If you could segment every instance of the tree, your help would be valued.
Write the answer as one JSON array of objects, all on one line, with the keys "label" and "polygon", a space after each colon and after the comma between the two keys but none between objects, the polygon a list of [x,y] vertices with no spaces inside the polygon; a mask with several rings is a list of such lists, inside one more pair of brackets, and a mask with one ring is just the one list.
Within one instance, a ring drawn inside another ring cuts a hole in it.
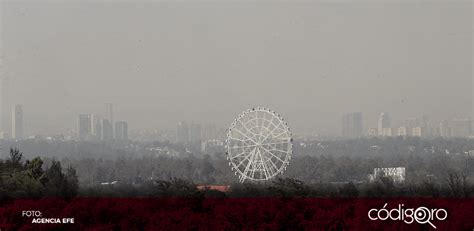
[{"label": "tree", "polygon": [[53,160],[52,163],[51,167],[46,170],[45,172],[46,182],[45,187],[46,185],[46,192],[48,196],[59,196],[57,197],[64,195],[67,186],[66,185],[67,183],[65,179],[65,175],[62,173],[62,169],[61,165],[59,161]]},{"label": "tree", "polygon": [[348,182],[350,183],[345,184],[339,189],[339,193],[341,196],[348,197],[357,197],[359,194],[359,192],[357,188],[353,182]]},{"label": "tree", "polygon": [[155,192],[157,196],[165,196],[190,197],[194,197],[200,195],[200,193],[194,184],[190,181],[189,181],[182,179],[176,178],[172,178],[169,180],[159,180],[155,181]]},{"label": "tree", "polygon": [[10,161],[12,165],[16,166],[20,165],[21,160],[23,155],[17,148],[11,148],[10,151]]},{"label": "tree", "polygon": [[79,188],[79,184],[78,177],[76,171],[72,166],[68,166],[67,170],[66,171],[65,177],[66,183],[67,181],[66,188],[64,194],[65,197],[70,198],[76,196],[78,192]]}]

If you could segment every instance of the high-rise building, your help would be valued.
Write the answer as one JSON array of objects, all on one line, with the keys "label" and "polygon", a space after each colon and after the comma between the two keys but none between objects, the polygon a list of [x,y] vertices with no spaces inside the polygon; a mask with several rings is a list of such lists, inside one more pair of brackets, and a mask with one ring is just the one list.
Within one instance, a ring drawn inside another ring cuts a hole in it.
[{"label": "high-rise building", "polygon": [[91,121],[92,115],[90,114],[81,114],[79,115],[78,126],[78,135],[80,140],[84,140],[89,139],[92,133],[92,119]]},{"label": "high-rise building", "polygon": [[363,124],[362,113],[360,112],[354,112],[356,113],[351,113],[343,115],[342,122],[342,136],[349,138],[355,138],[360,137],[362,136]]},{"label": "high-rise building", "polygon": [[185,144],[189,143],[189,128],[186,122],[179,122],[177,126],[177,132],[176,136],[177,140],[177,143],[184,144]]},{"label": "high-rise building", "polygon": [[421,137],[425,136],[425,131],[423,127],[420,126],[412,128],[412,135],[415,137]]},{"label": "high-rise building", "polygon": [[191,124],[189,128],[189,139],[190,143],[195,144],[201,145],[202,137],[202,132],[201,125],[197,124]]},{"label": "high-rise building", "polygon": [[443,120],[445,121],[440,122],[439,127],[439,132],[441,137],[450,137],[451,135],[451,130],[450,128],[447,120]]},{"label": "high-rise building", "polygon": [[456,137],[467,137],[471,135],[471,120],[467,118],[468,119],[452,119],[454,120],[450,123],[451,131],[451,136]]},{"label": "high-rise building", "polygon": [[406,126],[402,126],[398,128],[397,136],[398,135],[399,136],[408,136],[408,128]]},{"label": "high-rise building", "polygon": [[112,129],[112,137],[114,137],[114,129],[113,127],[114,123],[114,119],[113,104],[111,103],[105,103],[105,119],[106,119],[111,123]]},{"label": "high-rise building", "polygon": [[427,116],[425,115],[424,115],[420,117],[410,118],[406,120],[405,121],[405,125],[407,129],[407,131],[409,131],[407,135],[422,137],[432,136],[433,135],[433,131],[432,126]]},{"label": "high-rise building", "polygon": [[392,128],[388,127],[387,128],[383,128],[382,135],[382,136],[386,136],[389,137],[393,136],[393,133]]},{"label": "high-rise building", "polygon": [[208,140],[217,139],[218,137],[218,130],[215,124],[209,124],[205,126],[204,125],[202,132],[202,136],[203,140]]},{"label": "high-rise building", "polygon": [[12,110],[12,138],[17,139],[22,139],[24,134],[23,133],[23,112],[22,105],[15,105]]},{"label": "high-rise building", "polygon": [[107,119],[102,119],[102,140],[107,141],[113,140],[113,126],[111,122]]},{"label": "high-rise building", "polygon": [[197,151],[201,151],[202,139],[202,129],[200,124],[191,124],[189,127],[189,139],[190,145],[188,146],[192,149],[191,150]]},{"label": "high-rise building", "polygon": [[120,140],[128,140],[128,126],[127,122],[121,121],[119,121],[115,123],[115,139]]},{"label": "high-rise building", "polygon": [[5,118],[4,111],[4,98],[5,100],[4,93],[5,95],[4,86],[4,81],[2,69],[2,64],[0,59],[0,130],[1,132],[5,132],[4,119]]},{"label": "high-rise building", "polygon": [[[389,113],[382,112],[380,116],[379,115],[378,123],[378,127],[377,125],[378,131],[378,135],[380,136],[384,136],[384,129],[390,128],[391,127],[391,123],[390,118],[388,114]],[[390,132],[391,134],[391,131]]]},{"label": "high-rise building", "polygon": [[102,136],[102,125],[101,120],[102,120],[100,116],[92,114],[91,117],[91,133],[93,137],[97,140],[100,140]]}]

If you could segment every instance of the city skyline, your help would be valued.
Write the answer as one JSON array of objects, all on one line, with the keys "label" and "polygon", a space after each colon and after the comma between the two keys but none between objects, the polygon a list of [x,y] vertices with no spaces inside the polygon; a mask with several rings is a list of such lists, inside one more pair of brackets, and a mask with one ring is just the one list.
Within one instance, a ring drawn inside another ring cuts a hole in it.
[{"label": "city skyline", "polygon": [[[46,135],[71,135],[81,140],[87,140],[85,134],[88,136],[92,135],[100,140],[110,140],[114,139],[123,140],[128,140],[128,131],[152,131],[157,129],[163,132],[169,132],[175,130],[175,142],[184,144],[196,142],[196,130],[201,134],[202,141],[211,140],[223,135],[219,134],[228,127],[218,126],[214,123],[204,123],[197,121],[189,122],[182,120],[177,123],[178,128],[169,130],[154,127],[142,128],[129,128],[128,122],[122,118],[115,122],[110,120],[114,114],[114,103],[104,103],[105,107],[105,113],[90,113],[84,112],[75,116],[79,119],[79,123],[75,123],[74,128],[64,133],[55,133],[51,134],[33,133],[24,128],[24,120],[23,105],[16,104],[12,107],[10,115],[10,131],[1,131],[2,137],[6,138],[10,137],[15,138],[15,131],[19,132],[20,136],[16,138],[25,138],[29,136]],[[324,133],[317,129],[309,131],[297,131],[296,134],[316,134],[320,136],[324,136],[348,138],[354,138],[366,136],[411,136],[430,137],[434,136],[451,137],[466,137],[474,135],[473,118],[468,116],[462,117],[444,118],[439,120],[431,120],[430,116],[422,115],[406,118],[392,118],[389,112],[380,112],[377,120],[365,122],[365,112],[346,112],[341,116],[342,120],[339,132]],[[116,138],[115,131],[118,127],[122,133],[119,138]],[[81,119],[86,124],[81,132]],[[32,121],[26,121],[28,124]]]},{"label": "city skyline", "polygon": [[[270,2],[261,4],[233,2],[229,5],[216,3],[186,4],[167,2],[148,2],[112,4],[105,2],[41,3],[1,1],[1,27],[2,77],[8,78],[9,105],[21,104],[28,108],[25,118],[25,126],[30,134],[57,134],[74,129],[77,116],[83,112],[103,112],[103,102],[112,102],[120,107],[115,111],[128,121],[132,129],[156,128],[173,131],[178,121],[197,121],[204,124],[213,123],[220,127],[227,127],[234,115],[247,108],[265,106],[281,112],[296,132],[320,131],[325,134],[340,134],[340,118],[345,112],[358,111],[365,113],[363,124],[370,125],[381,111],[388,111],[393,118],[407,118],[428,114],[432,120],[472,117],[472,23],[469,3],[458,2],[447,5],[439,3],[421,3],[415,6],[409,3],[395,5],[374,3],[366,4],[309,2],[304,5]],[[239,20],[243,12],[249,17],[245,20]],[[406,13],[402,17],[399,13],[401,9]],[[268,20],[278,14],[277,20]]]}]

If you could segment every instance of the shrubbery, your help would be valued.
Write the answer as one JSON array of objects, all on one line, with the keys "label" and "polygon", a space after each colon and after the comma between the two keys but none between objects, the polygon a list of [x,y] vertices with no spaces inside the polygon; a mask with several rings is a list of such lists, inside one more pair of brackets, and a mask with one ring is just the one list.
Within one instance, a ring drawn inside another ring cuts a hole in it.
[{"label": "shrubbery", "polygon": [[76,196],[79,188],[78,178],[75,169],[69,166],[64,173],[60,162],[53,160],[51,166],[47,168],[43,167],[43,162],[41,158],[37,157],[31,160],[22,161],[23,155],[18,149],[10,149],[10,158],[5,161],[0,160],[0,198],[29,198],[52,197],[61,197],[70,198]]}]

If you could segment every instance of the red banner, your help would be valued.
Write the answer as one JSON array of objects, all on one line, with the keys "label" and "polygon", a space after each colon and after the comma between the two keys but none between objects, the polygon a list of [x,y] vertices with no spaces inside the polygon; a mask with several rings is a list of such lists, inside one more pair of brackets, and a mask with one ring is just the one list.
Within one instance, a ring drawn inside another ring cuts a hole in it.
[{"label": "red banner", "polygon": [[21,199],[1,202],[0,207],[0,231],[19,230],[179,230],[337,230],[465,230],[474,231],[474,199],[438,199],[422,198],[380,199],[333,199],[311,198],[150,198],[77,198],[70,200],[49,198],[51,199]]}]

